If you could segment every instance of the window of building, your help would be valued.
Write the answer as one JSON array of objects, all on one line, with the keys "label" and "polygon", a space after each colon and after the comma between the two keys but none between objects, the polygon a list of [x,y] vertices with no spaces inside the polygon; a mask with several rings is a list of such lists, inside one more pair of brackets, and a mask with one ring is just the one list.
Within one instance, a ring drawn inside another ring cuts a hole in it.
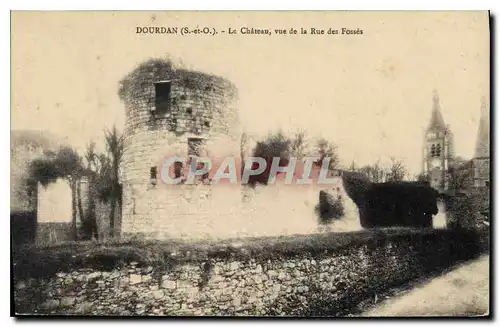
[{"label": "window of building", "polygon": [[435,157],[436,151],[436,145],[434,144],[431,145],[431,149],[430,153],[431,157]]},{"label": "window of building", "polygon": [[158,113],[165,113],[170,111],[171,101],[171,81],[163,81],[161,82],[157,82],[153,85],[155,85],[155,111]]},{"label": "window of building", "polygon": [[151,167],[150,170],[150,180],[153,185],[155,185],[157,182],[157,167]]},{"label": "window of building", "polygon": [[442,148],[441,149],[441,144],[432,144],[431,147],[430,152],[430,156],[433,157],[439,157],[441,156],[441,152]]},{"label": "window of building", "polygon": [[485,181],[485,186],[489,188],[490,186],[490,182],[489,181]]}]

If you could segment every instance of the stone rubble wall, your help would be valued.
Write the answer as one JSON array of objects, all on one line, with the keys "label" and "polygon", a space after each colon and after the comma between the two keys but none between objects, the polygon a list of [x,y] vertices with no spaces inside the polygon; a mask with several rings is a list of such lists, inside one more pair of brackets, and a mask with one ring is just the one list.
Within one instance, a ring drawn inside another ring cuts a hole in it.
[{"label": "stone rubble wall", "polygon": [[17,313],[46,314],[113,315],[237,315],[328,315],[339,316],[353,310],[361,301],[387,289],[446,268],[461,260],[466,260],[476,256],[481,252],[477,244],[448,237],[445,241],[433,235],[419,238],[397,237],[392,240],[373,241],[334,250],[312,252],[298,252],[293,255],[260,256],[244,259],[220,254],[209,259],[184,263],[171,266],[167,265],[139,267],[134,261],[121,268],[108,271],[81,269],[66,273],[60,273],[49,279],[29,279],[17,280],[14,293]]}]

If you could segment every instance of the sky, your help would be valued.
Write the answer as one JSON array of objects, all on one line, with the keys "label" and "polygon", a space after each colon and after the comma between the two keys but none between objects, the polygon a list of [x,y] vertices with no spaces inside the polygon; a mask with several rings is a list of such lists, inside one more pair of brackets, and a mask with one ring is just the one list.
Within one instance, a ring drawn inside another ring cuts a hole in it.
[{"label": "sky", "polygon": [[[249,133],[262,134],[278,129],[302,129],[312,135],[320,134],[337,144],[341,163],[348,166],[353,160],[359,165],[388,161],[392,157],[402,160],[412,175],[421,170],[423,135],[431,115],[433,90],[438,90],[443,118],[454,134],[456,154],[470,159],[474,152],[482,97],[489,99],[489,24],[487,12],[228,12],[13,12],[12,17],[12,89],[11,128],[50,131],[81,151],[91,139],[101,142],[104,129],[115,124],[122,129],[125,122],[124,107],[117,94],[119,80],[143,61],[155,57],[169,56],[189,68],[220,75],[232,81],[238,87],[239,99],[237,104],[244,127]],[[136,26],[195,27],[212,27],[218,30],[237,29],[242,27],[298,29],[297,35],[158,35],[136,34]],[[363,35],[300,35],[300,29],[343,29],[363,29]]]}]

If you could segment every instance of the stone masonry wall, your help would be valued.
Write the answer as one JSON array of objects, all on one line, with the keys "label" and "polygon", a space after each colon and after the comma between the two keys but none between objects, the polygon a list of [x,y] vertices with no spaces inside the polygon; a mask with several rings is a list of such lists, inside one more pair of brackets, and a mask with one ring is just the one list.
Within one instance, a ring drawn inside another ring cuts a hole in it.
[{"label": "stone masonry wall", "polygon": [[461,260],[466,260],[477,256],[485,247],[452,235],[443,239],[438,233],[416,237],[394,237],[389,240],[374,239],[336,249],[323,248],[316,251],[292,251],[284,255],[263,252],[250,258],[222,252],[205,259],[175,265],[165,264],[158,266],[138,266],[137,262],[131,262],[121,268],[106,271],[93,269],[80,269],[68,272],[59,272],[56,276],[46,279],[18,279],[15,288],[16,313],[103,315],[294,315],[302,316],[317,315],[341,316],[352,310],[361,301],[389,288],[446,268]]}]

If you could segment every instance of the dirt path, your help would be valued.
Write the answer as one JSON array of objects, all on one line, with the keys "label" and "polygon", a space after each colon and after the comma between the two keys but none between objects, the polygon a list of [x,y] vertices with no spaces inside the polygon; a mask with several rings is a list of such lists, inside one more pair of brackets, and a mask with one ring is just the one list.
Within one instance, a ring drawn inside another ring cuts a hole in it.
[{"label": "dirt path", "polygon": [[439,316],[478,316],[487,315],[489,311],[489,273],[490,257],[487,255],[465,264],[441,276],[437,277],[426,283],[416,287],[400,295],[390,298],[373,306],[358,316],[363,317]]}]

